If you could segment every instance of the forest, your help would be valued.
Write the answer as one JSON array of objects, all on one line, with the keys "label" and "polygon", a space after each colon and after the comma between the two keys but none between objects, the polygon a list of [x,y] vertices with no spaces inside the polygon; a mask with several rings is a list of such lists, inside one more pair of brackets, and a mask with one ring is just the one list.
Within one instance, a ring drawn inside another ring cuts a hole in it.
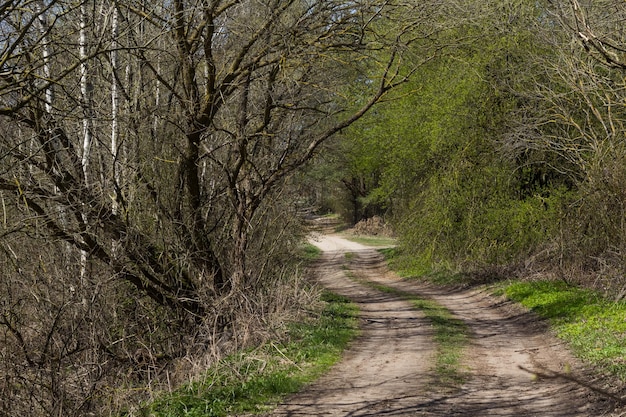
[{"label": "forest", "polygon": [[626,264],[626,4],[620,0],[168,0],[7,0],[0,3],[0,260],[0,415],[60,416],[113,415],[154,387],[171,386],[188,380],[216,358],[262,341],[308,304],[311,294],[298,255],[307,232],[302,212],[338,213],[350,224],[378,215],[392,227],[399,241],[397,262],[422,274],[440,270],[460,271],[478,281],[510,275],[544,274],[624,296]]}]

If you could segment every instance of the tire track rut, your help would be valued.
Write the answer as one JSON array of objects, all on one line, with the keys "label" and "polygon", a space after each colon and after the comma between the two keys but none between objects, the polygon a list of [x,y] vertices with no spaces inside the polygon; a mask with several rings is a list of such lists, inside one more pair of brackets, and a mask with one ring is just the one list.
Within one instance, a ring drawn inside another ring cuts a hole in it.
[{"label": "tire track rut", "polygon": [[[471,290],[447,290],[427,284],[402,280],[387,270],[381,255],[374,249],[331,235],[322,235],[311,241],[324,251],[314,269],[317,280],[329,290],[350,298],[359,306],[362,332],[345,354],[344,358],[326,375],[302,392],[291,397],[273,412],[274,416],[542,416],[550,417],[593,416],[618,416],[615,404],[579,383],[583,382],[592,386],[601,382],[586,377],[582,368],[557,339],[551,336],[543,325],[528,314],[510,304],[479,291]],[[470,342],[464,354],[463,367],[468,376],[466,384],[455,388],[438,386],[433,371],[433,360],[436,349],[433,340],[433,330],[427,319],[400,296],[381,292],[356,282],[354,276],[424,298],[436,301],[466,323],[470,330]],[[566,374],[568,378],[542,378],[536,376]]]}]

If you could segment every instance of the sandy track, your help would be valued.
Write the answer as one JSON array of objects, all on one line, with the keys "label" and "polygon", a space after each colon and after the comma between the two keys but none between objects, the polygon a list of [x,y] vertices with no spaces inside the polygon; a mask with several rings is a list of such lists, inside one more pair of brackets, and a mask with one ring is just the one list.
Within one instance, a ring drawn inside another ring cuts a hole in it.
[{"label": "sandy track", "polygon": [[[331,372],[299,394],[293,396],[271,414],[277,416],[551,416],[620,416],[613,403],[582,384],[600,386],[602,382],[589,377],[571,355],[533,316],[487,294],[472,290],[447,290],[421,283],[404,281],[388,271],[378,251],[332,235],[320,235],[312,242],[324,251],[314,270],[320,283],[335,292],[347,296],[357,303],[361,311],[362,334],[346,353],[344,358]],[[464,369],[468,374],[467,383],[454,389],[438,386],[432,371],[435,346],[432,340],[432,329],[427,319],[397,295],[382,293],[355,282],[354,277],[376,282],[434,300],[448,308],[468,325],[472,337],[464,356]],[[543,378],[536,375],[562,373],[569,378]]]},{"label": "sandy track", "polygon": [[410,304],[396,296],[385,294],[356,283],[350,279],[346,267],[350,262],[344,253],[360,250],[360,246],[335,237],[325,237],[315,243],[323,248],[324,252],[316,267],[317,278],[324,286],[336,293],[350,297],[359,306],[362,332],[361,336],[356,339],[340,364],[304,392],[291,398],[289,402],[276,410],[272,415],[281,416],[337,416],[402,415],[393,413],[422,400],[420,394],[426,386],[430,360],[434,352],[430,324],[419,311],[412,309]]}]

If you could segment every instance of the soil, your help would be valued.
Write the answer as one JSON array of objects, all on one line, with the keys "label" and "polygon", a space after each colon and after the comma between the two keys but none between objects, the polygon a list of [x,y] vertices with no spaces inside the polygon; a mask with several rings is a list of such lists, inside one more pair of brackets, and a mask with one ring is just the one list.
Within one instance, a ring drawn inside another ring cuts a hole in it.
[{"label": "soil", "polygon": [[[387,269],[381,255],[374,249],[344,239],[336,235],[320,234],[311,241],[324,251],[314,270],[317,280],[326,287],[353,300],[360,308],[361,335],[354,341],[340,362],[326,375],[303,391],[289,398],[273,412],[272,416],[563,416],[626,416],[626,409],[610,392],[615,391],[609,380],[596,375],[574,358],[560,341],[551,335],[547,326],[530,313],[483,290],[443,288],[421,282],[402,280]],[[462,385],[446,386],[433,369],[437,346],[433,340],[433,330],[428,319],[398,295],[384,293],[358,283],[355,277],[380,283],[436,301],[447,308],[466,323],[470,331],[470,342],[464,353],[462,369],[466,377]]]}]

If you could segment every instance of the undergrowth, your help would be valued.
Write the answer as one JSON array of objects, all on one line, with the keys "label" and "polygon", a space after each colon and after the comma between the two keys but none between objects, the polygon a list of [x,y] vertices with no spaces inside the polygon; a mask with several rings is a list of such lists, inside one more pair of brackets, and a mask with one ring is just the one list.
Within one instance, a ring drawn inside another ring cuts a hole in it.
[{"label": "undergrowth", "polygon": [[322,298],[325,302],[325,308],[319,312],[319,318],[308,322],[295,323],[290,326],[287,341],[282,343],[271,342],[257,348],[232,355],[220,361],[210,368],[201,378],[170,393],[164,393],[155,400],[142,406],[137,410],[125,413],[125,417],[188,417],[225,416],[234,414],[267,412],[287,394],[295,392],[318,377],[332,366],[340,357],[340,353],[357,333],[357,307],[346,298],[330,293],[324,293]]},{"label": "undergrowth", "polygon": [[537,281],[535,282],[511,282],[505,285],[503,291],[508,298],[520,303],[541,317],[548,319],[558,336],[569,344],[577,356],[617,376],[626,382],[626,302],[622,301],[618,302],[610,301],[593,291],[573,286],[561,281]]},{"label": "undergrowth", "polygon": [[385,258],[389,267],[401,277],[409,279],[420,279],[428,281],[438,285],[447,285],[452,284],[465,283],[466,275],[459,273],[453,273],[447,265],[442,265],[435,269],[431,264],[423,262],[409,254],[405,253],[400,249],[393,247],[391,248],[383,248],[378,250]]}]

